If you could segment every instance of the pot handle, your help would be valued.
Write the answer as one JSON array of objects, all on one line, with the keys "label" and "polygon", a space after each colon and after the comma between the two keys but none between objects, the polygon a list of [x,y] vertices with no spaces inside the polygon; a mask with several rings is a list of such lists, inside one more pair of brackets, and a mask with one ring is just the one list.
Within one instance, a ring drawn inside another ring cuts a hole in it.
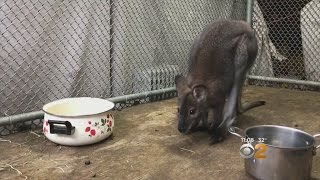
[{"label": "pot handle", "polygon": [[[48,120],[48,122],[50,126],[50,133],[53,134],[64,134],[69,135],[73,134],[75,127],[73,126],[72,125],[69,121],[62,121],[52,120]],[[60,126],[63,125],[65,126]]]},{"label": "pot handle", "polygon": [[[319,137],[320,140],[320,134],[316,134],[312,136],[315,138],[315,139]],[[315,149],[319,149],[320,147],[320,143],[319,145],[315,147]]]},{"label": "pot handle", "polygon": [[234,127],[232,126],[228,128],[229,133],[230,133],[241,138],[244,138],[245,137],[243,133],[242,133],[243,135],[240,134],[235,131],[239,130],[237,131],[242,131],[243,132],[243,130],[237,127]]}]

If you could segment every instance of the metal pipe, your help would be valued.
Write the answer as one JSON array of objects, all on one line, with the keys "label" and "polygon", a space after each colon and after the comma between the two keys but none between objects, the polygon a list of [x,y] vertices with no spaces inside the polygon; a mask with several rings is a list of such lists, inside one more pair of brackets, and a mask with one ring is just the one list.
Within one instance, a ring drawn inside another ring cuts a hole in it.
[{"label": "metal pipe", "polygon": [[246,15],[246,20],[252,27],[252,20],[253,6],[254,0],[247,0]]},{"label": "metal pipe", "polygon": [[287,83],[303,85],[318,86],[320,87],[320,82],[308,81],[302,80],[298,80],[282,78],[265,77],[261,76],[254,76],[250,75],[249,74],[248,79],[261,80],[265,81],[278,82]]},{"label": "metal pipe", "polygon": [[[26,113],[21,114],[3,117],[0,117],[0,126],[11,125],[11,124],[20,123],[37,119],[42,119],[44,116],[44,112],[42,111],[36,111],[32,112]],[[126,95],[117,97],[109,98],[108,100],[115,103],[121,103],[140,98],[144,98],[156,95],[163,95],[166,93],[175,92],[176,90],[175,86],[170,88],[160,89],[159,90],[149,91],[141,93]]]},{"label": "metal pipe", "polygon": [[29,121],[37,119],[40,119],[44,117],[43,111],[35,111],[33,112],[25,113],[11,116],[1,117],[0,120],[0,126],[9,125],[21,122]]},{"label": "metal pipe", "polygon": [[141,98],[145,98],[156,95],[163,95],[163,94],[176,91],[176,89],[175,87],[171,87],[171,88],[162,89],[151,91],[149,91],[141,93],[126,95],[117,97],[109,98],[108,100],[113,102],[116,103],[127,102],[127,101],[136,99]]}]

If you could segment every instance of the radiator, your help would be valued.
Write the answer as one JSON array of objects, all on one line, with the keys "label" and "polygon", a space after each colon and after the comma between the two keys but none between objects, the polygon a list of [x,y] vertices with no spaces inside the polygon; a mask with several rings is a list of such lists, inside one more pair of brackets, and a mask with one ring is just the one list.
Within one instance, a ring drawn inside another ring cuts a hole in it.
[{"label": "radiator", "polygon": [[162,66],[157,66],[149,69],[134,73],[133,89],[133,93],[138,93],[142,92],[149,91],[166,88],[175,86],[174,80],[175,76],[181,73],[180,69],[178,65],[160,65]]}]

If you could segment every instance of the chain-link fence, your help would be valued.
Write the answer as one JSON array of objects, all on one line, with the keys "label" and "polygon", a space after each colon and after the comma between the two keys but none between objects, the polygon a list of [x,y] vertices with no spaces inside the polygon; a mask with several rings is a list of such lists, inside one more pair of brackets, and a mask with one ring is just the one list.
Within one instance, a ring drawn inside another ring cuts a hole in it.
[{"label": "chain-link fence", "polygon": [[[186,70],[188,54],[194,38],[202,29],[205,25],[219,18],[246,20],[246,0],[226,0],[222,1],[202,0],[197,1],[189,0],[161,0],[142,0],[124,1],[120,0],[98,1],[48,0],[42,1],[20,0],[5,0],[0,2],[0,94],[0,117],[41,110],[42,106],[47,103],[61,98],[83,96],[106,98],[115,97],[170,87],[174,86],[174,76]],[[306,5],[310,1],[260,1],[254,2],[253,24],[259,40],[259,52],[256,65],[251,71],[251,75],[267,77],[282,77],[305,80],[319,81],[320,77],[318,66],[319,60],[319,28],[314,27],[319,18],[319,0],[313,1]],[[29,127],[36,127],[42,124],[40,120],[20,124],[0,127],[0,135],[6,134]],[[117,108],[145,102],[151,99],[142,98],[122,104],[117,104]],[[162,100],[164,96],[150,97],[155,100]],[[175,96],[174,93],[167,96]]]},{"label": "chain-link fence", "polygon": [[310,81],[316,84],[320,82],[320,43],[319,45],[320,39],[320,0],[293,0],[283,1],[271,0],[267,1],[261,0],[255,0],[253,16],[253,27],[256,31],[259,42],[259,48],[264,50],[259,53],[257,62],[250,75],[266,77],[276,82],[278,77],[283,82],[287,81],[296,82],[300,81],[299,84],[309,85],[307,82],[300,82],[302,81]]},{"label": "chain-link fence", "polygon": [[[58,1],[4,0],[0,5],[1,38],[0,67],[1,96],[0,101],[0,116],[8,116],[27,112],[40,110],[44,104],[61,98],[83,96],[106,98],[154,90],[174,86],[174,75],[185,72],[187,61],[188,52],[195,37],[205,25],[218,18],[233,18],[244,19],[246,3],[242,0],[211,1],[207,0],[195,1],[190,0],[186,1],[146,1],[142,0],[126,1],[74,1],[70,0]],[[0,133],[5,134],[15,130],[17,126],[6,126]],[[35,122],[21,123],[18,127],[33,126],[41,123]],[[131,101],[126,104],[117,104],[118,108],[129,105],[136,104],[137,101]],[[154,100],[163,99],[163,96],[150,98]],[[147,99],[141,99],[139,104]]]}]

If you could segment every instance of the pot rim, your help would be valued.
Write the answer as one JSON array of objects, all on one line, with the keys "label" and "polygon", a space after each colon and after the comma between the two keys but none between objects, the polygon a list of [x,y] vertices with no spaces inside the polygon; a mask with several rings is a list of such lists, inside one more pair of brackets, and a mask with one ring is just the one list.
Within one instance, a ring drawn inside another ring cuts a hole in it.
[{"label": "pot rim", "polygon": [[[115,104],[112,102],[108,100],[99,98],[87,97],[73,97],[71,98],[66,98],[57,100],[46,104],[42,107],[42,111],[47,114],[58,117],[67,118],[75,118],[92,116],[99,115],[107,112],[114,108]],[[83,102],[81,103],[88,102],[89,101],[99,101],[100,104],[105,106],[104,110],[99,110],[95,112],[91,113],[82,113],[75,115],[65,115],[54,113],[48,111],[48,108],[66,103],[76,103]]]},{"label": "pot rim", "polygon": [[267,146],[280,149],[293,150],[303,150],[311,148],[315,148],[315,141],[316,141],[314,137],[310,134],[306,132],[295,128],[279,125],[257,125],[253,126],[246,128],[244,132],[245,136],[249,137],[250,138],[247,134],[247,132],[248,130],[257,128],[262,127],[266,127],[279,128],[286,129],[291,131],[295,131],[303,134],[307,136],[308,136],[313,139],[313,143],[307,146],[303,147],[284,147],[272,145],[266,143],[262,143],[265,144]]}]

